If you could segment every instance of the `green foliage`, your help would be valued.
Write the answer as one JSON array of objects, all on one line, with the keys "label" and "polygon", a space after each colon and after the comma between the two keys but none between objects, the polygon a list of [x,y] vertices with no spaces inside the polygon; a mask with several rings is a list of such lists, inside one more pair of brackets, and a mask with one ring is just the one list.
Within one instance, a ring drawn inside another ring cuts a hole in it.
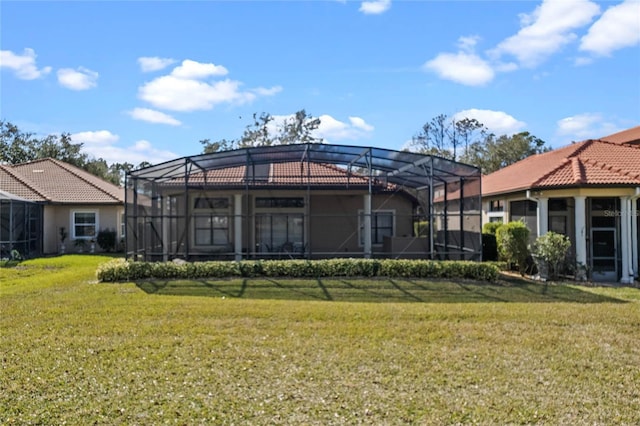
[{"label": "green foliage", "polygon": [[424,220],[422,221],[418,221],[413,223],[414,231],[414,235],[420,237],[428,236],[429,234],[429,221]]},{"label": "green foliage", "polygon": [[498,261],[498,252],[496,236],[494,233],[482,233],[482,247],[483,261]]},{"label": "green foliage", "polygon": [[544,235],[537,238],[533,246],[532,254],[538,266],[539,270],[546,269],[548,278],[555,279],[557,278],[562,265],[566,258],[567,253],[571,245],[569,238],[564,235],[549,231]]},{"label": "green foliage", "polygon": [[96,240],[97,243],[101,249],[107,252],[115,251],[117,242],[117,232],[113,229],[101,229],[98,233]]},{"label": "green foliage", "polygon": [[498,268],[494,265],[480,262],[458,261],[405,260],[387,259],[380,260],[368,259],[358,259],[286,260],[246,261],[235,262],[227,261],[193,262],[135,262],[122,259],[115,259],[100,266],[96,273],[99,280],[104,282],[127,281],[151,278],[162,279],[183,279],[249,277],[261,276],[270,277],[310,278],[325,277],[404,277],[427,278],[464,278],[488,281],[494,281],[498,276]]},{"label": "green foliage", "polygon": [[501,222],[488,222],[483,225],[482,232],[483,233],[496,235],[497,229],[501,227],[504,224]]},{"label": "green foliage", "polygon": [[480,167],[483,173],[488,174],[498,170],[533,155],[549,151],[551,149],[545,146],[545,142],[527,132],[523,132],[509,136],[505,135],[497,137],[492,134],[481,140],[476,141],[469,146],[469,150],[461,157],[460,161]]},{"label": "green foliage", "polygon": [[320,126],[320,119],[307,114],[305,110],[303,109],[286,118],[276,126],[273,124],[274,118],[271,114],[263,112],[259,116],[256,112],[252,116],[253,122],[245,127],[245,129],[241,137],[237,139],[225,139],[214,141],[207,139],[199,140],[203,147],[203,154],[249,147],[278,145],[302,143],[317,143],[322,142],[322,138],[317,138],[312,134]]},{"label": "green foliage", "polygon": [[503,225],[496,230],[496,235],[499,257],[506,262],[516,264],[521,275],[525,275],[527,268],[527,260],[530,255],[528,247],[528,242],[530,231],[523,222],[518,221],[514,221]]}]

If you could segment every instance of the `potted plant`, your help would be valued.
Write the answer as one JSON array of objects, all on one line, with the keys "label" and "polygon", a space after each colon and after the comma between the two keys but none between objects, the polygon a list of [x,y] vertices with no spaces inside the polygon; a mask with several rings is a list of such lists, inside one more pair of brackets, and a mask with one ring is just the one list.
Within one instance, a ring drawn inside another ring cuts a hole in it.
[{"label": "potted plant", "polygon": [[67,237],[66,227],[61,227],[59,228],[60,246],[60,253],[63,254],[65,253],[65,249],[66,249],[65,245],[65,241]]},{"label": "potted plant", "polygon": [[76,239],[74,242],[74,244],[78,253],[83,253],[86,246],[86,240],[84,239]]}]

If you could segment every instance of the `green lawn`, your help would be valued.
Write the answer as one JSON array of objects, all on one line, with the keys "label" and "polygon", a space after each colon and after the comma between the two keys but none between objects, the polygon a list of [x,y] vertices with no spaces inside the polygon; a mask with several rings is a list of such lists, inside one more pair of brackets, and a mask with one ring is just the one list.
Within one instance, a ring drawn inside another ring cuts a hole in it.
[{"label": "green lawn", "polygon": [[150,281],[122,284],[95,283],[95,266],[109,258],[71,255],[25,262],[14,268],[0,268],[0,335],[2,366],[0,377],[0,424],[142,424],[320,424],[640,424],[640,289],[612,288],[537,284],[511,279],[493,284],[451,281],[322,279],[318,280],[294,280]]}]

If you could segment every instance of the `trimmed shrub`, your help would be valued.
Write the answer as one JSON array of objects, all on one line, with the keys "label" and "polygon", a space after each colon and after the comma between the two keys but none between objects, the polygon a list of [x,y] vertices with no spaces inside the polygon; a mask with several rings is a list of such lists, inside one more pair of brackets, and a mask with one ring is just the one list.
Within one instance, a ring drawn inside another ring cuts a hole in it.
[{"label": "trimmed shrub", "polygon": [[513,221],[498,227],[496,234],[497,246],[500,259],[512,264],[516,264],[521,275],[525,275],[527,268],[527,259],[530,255],[528,247],[528,243],[530,231],[523,222],[517,221]]},{"label": "trimmed shrub", "polygon": [[491,234],[496,235],[497,229],[504,225],[503,224],[502,222],[488,222],[483,225],[482,232],[484,234]]},{"label": "trimmed shrub", "polygon": [[110,252],[115,251],[117,238],[116,231],[112,229],[104,229],[99,231],[97,237],[96,241],[99,247],[106,252]]},{"label": "trimmed shrub", "polygon": [[482,256],[483,261],[498,261],[498,251],[497,244],[496,235],[491,233],[482,233]]},{"label": "trimmed shrub", "polygon": [[544,235],[537,238],[533,246],[532,254],[538,268],[539,273],[542,278],[554,279],[558,278],[559,273],[568,251],[571,245],[569,238],[567,236],[549,231]]},{"label": "trimmed shrub", "polygon": [[96,272],[98,280],[105,282],[132,281],[146,279],[192,279],[265,276],[270,277],[310,278],[325,277],[375,277],[420,278],[461,278],[491,281],[497,279],[499,272],[497,264],[466,261],[448,261],[385,259],[381,260],[367,259],[284,260],[250,261],[233,262],[229,261],[191,262],[182,263],[168,262],[137,262],[120,259],[115,259],[101,265]]}]

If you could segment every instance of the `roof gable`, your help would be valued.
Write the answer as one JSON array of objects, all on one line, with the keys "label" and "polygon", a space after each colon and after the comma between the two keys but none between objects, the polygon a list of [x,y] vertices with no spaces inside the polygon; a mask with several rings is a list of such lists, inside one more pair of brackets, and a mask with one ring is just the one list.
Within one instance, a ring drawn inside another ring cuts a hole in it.
[{"label": "roof gable", "polygon": [[577,143],[545,153],[532,156],[488,175],[483,178],[482,189],[483,195],[490,195],[537,188],[601,185],[640,185],[640,148],[633,145],[613,143],[601,140],[589,140]]},{"label": "roof gable", "polygon": [[33,201],[42,201],[54,203],[81,204],[120,204],[124,202],[124,192],[122,188],[105,181],[79,168],[55,159],[48,158],[10,166],[1,166],[5,176],[0,180],[0,188],[7,191]]}]

